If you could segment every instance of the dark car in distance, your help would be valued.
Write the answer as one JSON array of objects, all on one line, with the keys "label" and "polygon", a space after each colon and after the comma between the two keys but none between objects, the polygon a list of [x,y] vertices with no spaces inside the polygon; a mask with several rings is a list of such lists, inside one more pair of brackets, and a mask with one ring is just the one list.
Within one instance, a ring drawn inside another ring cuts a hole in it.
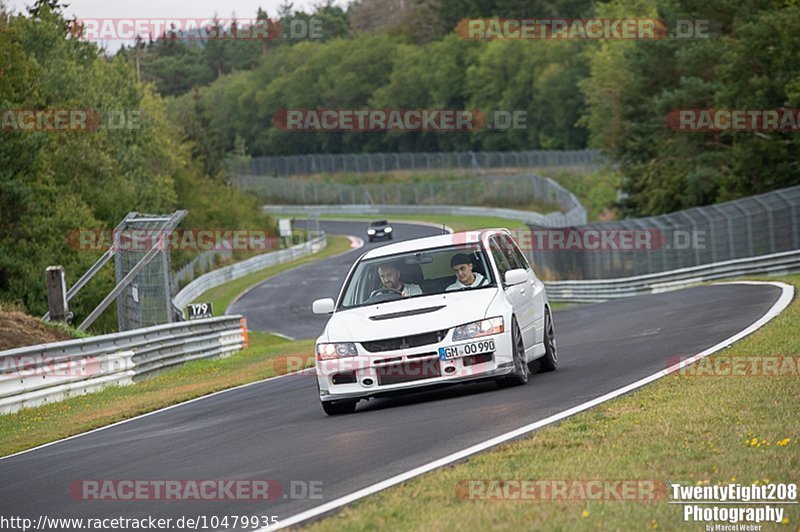
[{"label": "dark car in distance", "polygon": [[392,239],[393,229],[389,222],[385,220],[371,222],[367,230],[369,241],[372,242],[377,239],[384,239],[382,238]]}]

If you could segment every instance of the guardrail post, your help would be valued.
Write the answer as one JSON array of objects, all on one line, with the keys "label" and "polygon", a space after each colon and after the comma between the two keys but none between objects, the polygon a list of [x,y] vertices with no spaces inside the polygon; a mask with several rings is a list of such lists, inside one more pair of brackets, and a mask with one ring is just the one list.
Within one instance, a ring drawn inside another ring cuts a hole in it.
[{"label": "guardrail post", "polygon": [[791,223],[793,248],[800,248],[800,239],[798,233],[798,220],[797,205],[786,198],[784,192],[780,190],[773,192],[791,209],[791,215],[792,225]]},{"label": "guardrail post", "polygon": [[768,226],[768,230],[770,246],[770,252],[775,253],[776,249],[775,242],[775,238],[773,216],[773,210],[761,199],[757,195],[751,198],[761,206],[764,210],[767,216]]},{"label": "guardrail post", "polygon": [[246,318],[242,317],[240,321],[241,323],[243,341],[243,345],[242,349],[247,349],[249,346],[249,338],[247,326],[246,322]]}]

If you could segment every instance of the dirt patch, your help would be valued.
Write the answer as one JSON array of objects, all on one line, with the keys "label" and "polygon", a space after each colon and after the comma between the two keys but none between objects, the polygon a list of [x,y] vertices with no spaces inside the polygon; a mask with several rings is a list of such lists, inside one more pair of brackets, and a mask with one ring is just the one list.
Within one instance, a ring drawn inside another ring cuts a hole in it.
[{"label": "dirt patch", "polygon": [[17,311],[8,312],[0,310],[0,351],[31,345],[73,339],[68,333],[48,325],[36,318]]}]

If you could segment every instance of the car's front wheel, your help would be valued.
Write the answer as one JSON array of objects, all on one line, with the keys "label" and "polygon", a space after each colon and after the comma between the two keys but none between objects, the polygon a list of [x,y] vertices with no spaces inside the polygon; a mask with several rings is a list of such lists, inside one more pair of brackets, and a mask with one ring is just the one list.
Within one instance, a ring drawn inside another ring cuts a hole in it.
[{"label": "car's front wheel", "polygon": [[512,354],[514,367],[514,371],[510,374],[501,378],[496,381],[498,386],[502,388],[510,386],[523,385],[527,383],[529,379],[528,372],[528,367],[525,361],[524,343],[522,337],[516,318],[512,318],[512,341],[513,349]]},{"label": "car's front wheel", "polygon": [[335,402],[327,401],[323,401],[321,402],[324,412],[329,415],[341,415],[353,413],[355,410],[357,401],[352,400],[344,400]]}]

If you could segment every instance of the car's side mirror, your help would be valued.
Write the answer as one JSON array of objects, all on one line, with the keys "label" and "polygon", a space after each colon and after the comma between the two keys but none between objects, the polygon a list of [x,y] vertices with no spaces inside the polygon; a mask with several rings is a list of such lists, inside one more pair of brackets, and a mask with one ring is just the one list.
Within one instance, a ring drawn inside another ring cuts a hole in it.
[{"label": "car's side mirror", "polygon": [[331,298],[322,298],[314,301],[312,305],[312,310],[314,314],[329,314],[333,313],[335,306],[335,301]]},{"label": "car's side mirror", "polygon": [[527,272],[525,269],[518,268],[509,270],[505,274],[505,284],[511,286],[521,284],[527,281],[528,277]]}]

